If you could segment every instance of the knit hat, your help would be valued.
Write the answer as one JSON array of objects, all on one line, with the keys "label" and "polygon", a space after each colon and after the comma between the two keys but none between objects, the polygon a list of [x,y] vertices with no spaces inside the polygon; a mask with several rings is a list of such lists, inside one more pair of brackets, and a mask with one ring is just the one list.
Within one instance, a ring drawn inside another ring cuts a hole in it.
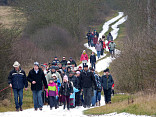
[{"label": "knit hat", "polygon": [[19,67],[20,65],[18,61],[15,61],[13,65],[13,67]]},{"label": "knit hat", "polygon": [[72,57],[68,58],[71,59],[72,59]]},{"label": "knit hat", "polygon": [[80,71],[77,71],[76,74],[80,74]]},{"label": "knit hat", "polygon": [[39,63],[38,62],[34,62],[34,66],[35,65],[39,67]]},{"label": "knit hat", "polygon": [[56,80],[54,78],[50,78],[49,81],[51,80],[54,81]]},{"label": "knit hat", "polygon": [[52,66],[51,69],[56,69],[56,67],[54,66]]},{"label": "knit hat", "polygon": [[79,68],[82,68],[80,65]]},{"label": "knit hat", "polygon": [[68,76],[66,74],[63,78],[63,79],[68,81]]}]

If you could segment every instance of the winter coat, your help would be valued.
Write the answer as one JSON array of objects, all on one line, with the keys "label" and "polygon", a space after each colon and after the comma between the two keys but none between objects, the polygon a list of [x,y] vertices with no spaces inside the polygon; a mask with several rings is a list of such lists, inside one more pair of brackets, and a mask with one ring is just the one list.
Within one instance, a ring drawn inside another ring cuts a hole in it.
[{"label": "winter coat", "polygon": [[109,34],[108,33],[107,40],[108,41],[113,41],[113,36]]},{"label": "winter coat", "polygon": [[102,88],[101,81],[101,77],[100,77],[96,74],[94,73],[95,80],[97,85],[97,91],[100,92],[101,92]]},{"label": "winter coat", "polygon": [[67,61],[66,60],[62,60],[61,63],[63,65],[67,65]]},{"label": "winter coat", "polygon": [[87,60],[88,62],[88,56],[89,55],[85,54],[82,53],[80,60],[81,61]]},{"label": "winter coat", "polygon": [[114,83],[113,79],[111,75],[105,76],[107,75],[103,75],[101,81],[101,82],[103,89],[107,90],[112,88],[112,86]]},{"label": "winter coat", "polygon": [[77,88],[78,86],[78,80],[76,76],[71,76],[73,77],[68,77],[68,80],[73,83],[73,86]]},{"label": "winter coat", "polygon": [[[42,90],[43,82],[46,89],[48,88],[48,87],[46,79],[44,73],[40,67],[39,70],[37,74],[36,73],[34,69],[30,70],[30,71],[28,75],[27,79],[31,84],[31,90],[38,90],[36,91]],[[32,84],[32,81],[36,81],[36,84]]]},{"label": "winter coat", "polygon": [[56,71],[53,73],[52,72],[51,70],[47,75],[46,78],[48,83],[49,83],[49,79],[53,77],[51,76],[54,74],[56,74],[56,76],[60,81],[62,84],[62,78],[60,74]]},{"label": "winter coat", "polygon": [[103,49],[107,48],[106,47],[105,41],[103,41]]},{"label": "winter coat", "polygon": [[96,63],[96,56],[95,55],[91,55],[90,58],[90,63]]},{"label": "winter coat", "polygon": [[70,98],[74,98],[75,100],[75,93],[80,91],[76,88],[74,86],[73,88],[73,92],[71,96],[70,94]]},{"label": "winter coat", "polygon": [[97,38],[99,37],[99,33],[98,32],[94,32],[94,37],[96,34]]},{"label": "winter coat", "polygon": [[75,61],[73,60],[69,62],[72,64],[70,65],[74,64],[76,68],[77,66],[77,65]]},{"label": "winter coat", "polygon": [[63,82],[60,89],[60,94],[66,96],[70,96],[71,93],[73,93],[73,87],[70,81],[66,82]]},{"label": "winter coat", "polygon": [[98,51],[101,51],[102,47],[101,43],[95,45],[95,49]]},{"label": "winter coat", "polygon": [[54,83],[49,83],[48,86],[48,90],[46,92],[46,96],[57,96],[58,94],[58,89],[57,85],[53,82]]},{"label": "winter coat", "polygon": [[58,78],[57,80],[53,82],[57,85],[58,91],[59,92],[61,85],[60,80]]},{"label": "winter coat", "polygon": [[93,83],[96,89],[97,87],[94,75],[92,72],[88,71],[87,72],[83,70],[83,72],[81,72],[79,81],[80,89],[86,88],[90,88],[93,87]]},{"label": "winter coat", "polygon": [[94,38],[96,37],[93,38],[93,43],[96,44],[97,44],[98,38],[99,37]]},{"label": "winter coat", "polygon": [[59,60],[55,60],[55,59],[51,62],[57,65],[57,64],[61,62]]},{"label": "winter coat", "polygon": [[8,84],[12,84],[12,88],[15,89],[23,89],[25,85],[25,89],[26,88],[28,87],[28,83],[26,77],[25,71],[23,70],[18,71],[18,73],[15,69],[11,71],[8,78]]},{"label": "winter coat", "polygon": [[110,50],[115,50],[116,46],[117,45],[113,42],[109,43],[109,46]]},{"label": "winter coat", "polygon": [[109,45],[111,41],[108,41],[107,45],[108,49],[110,49],[109,46]]},{"label": "winter coat", "polygon": [[91,33],[89,32],[88,31],[87,35],[86,35],[89,42],[91,41]]}]

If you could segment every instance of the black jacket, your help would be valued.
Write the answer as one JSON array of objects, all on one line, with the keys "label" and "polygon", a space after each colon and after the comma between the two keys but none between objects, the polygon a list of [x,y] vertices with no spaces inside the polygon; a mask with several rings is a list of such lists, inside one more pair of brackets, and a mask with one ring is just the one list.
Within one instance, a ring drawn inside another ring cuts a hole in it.
[{"label": "black jacket", "polygon": [[12,88],[15,89],[23,89],[25,85],[25,89],[26,88],[28,87],[28,83],[26,79],[26,75],[24,70],[20,70],[18,73],[15,69],[11,71],[8,78],[8,84],[12,84]]},{"label": "black jacket", "polygon": [[76,88],[78,88],[78,78],[75,76],[71,76],[73,77],[68,77],[68,80],[74,84],[72,85]]},{"label": "black jacket", "polygon": [[95,63],[96,61],[96,56],[95,55],[91,55],[90,58],[90,63]]},{"label": "black jacket", "polygon": [[63,65],[67,65],[67,61],[66,60],[62,60],[61,63]]},{"label": "black jacket", "polygon": [[77,65],[75,61],[73,60],[69,62],[72,62],[70,63],[75,65],[76,68],[77,66]]},{"label": "black jacket", "polygon": [[101,82],[103,89],[107,90],[112,88],[112,86],[114,83],[113,79],[111,75],[108,75],[108,79],[106,75],[103,75],[101,81]]},{"label": "black jacket", "polygon": [[93,83],[94,85],[96,90],[97,87],[94,75],[92,72],[88,71],[87,72],[83,71],[83,73],[82,71],[80,75],[79,84],[81,89],[85,88],[89,88],[93,87]]},{"label": "black jacket", "polygon": [[[39,70],[37,74],[36,73],[34,70],[35,69],[30,70],[29,74],[28,75],[27,79],[31,84],[31,90],[38,90],[36,91],[42,90],[42,84],[44,83],[45,88],[47,89],[48,88],[46,79],[44,73],[40,67]],[[32,84],[32,81],[36,81],[36,84]]]},{"label": "black jacket", "polygon": [[70,93],[73,93],[73,87],[70,81],[66,82],[63,82],[60,89],[60,93],[61,95],[70,96]]}]

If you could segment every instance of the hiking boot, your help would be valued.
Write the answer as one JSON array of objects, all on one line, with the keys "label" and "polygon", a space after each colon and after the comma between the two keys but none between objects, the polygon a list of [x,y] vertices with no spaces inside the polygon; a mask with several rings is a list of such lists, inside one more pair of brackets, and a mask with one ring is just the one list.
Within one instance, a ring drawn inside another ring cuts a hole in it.
[{"label": "hiking boot", "polygon": [[38,109],[40,110],[41,111],[42,111],[42,107]]},{"label": "hiking boot", "polygon": [[108,104],[111,104],[111,101],[109,101]]},{"label": "hiking boot", "polygon": [[49,109],[52,110],[52,108]]},{"label": "hiking boot", "polygon": [[100,101],[99,102],[99,106],[101,106]]},{"label": "hiking boot", "polygon": [[23,111],[22,107],[20,107],[20,111]]},{"label": "hiking boot", "polygon": [[19,112],[19,109],[16,109],[17,112]]},{"label": "hiking boot", "polygon": [[57,109],[57,106],[54,108]]},{"label": "hiking boot", "polygon": [[35,108],[35,111],[37,111],[37,108]]}]

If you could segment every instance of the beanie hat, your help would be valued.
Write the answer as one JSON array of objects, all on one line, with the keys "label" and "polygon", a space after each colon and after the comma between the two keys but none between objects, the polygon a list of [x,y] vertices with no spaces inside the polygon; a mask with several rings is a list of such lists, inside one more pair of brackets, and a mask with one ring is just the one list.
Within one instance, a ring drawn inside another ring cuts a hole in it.
[{"label": "beanie hat", "polygon": [[62,78],[68,81],[68,76],[66,75]]},{"label": "beanie hat", "polygon": [[80,71],[77,71],[76,74],[80,74]]},{"label": "beanie hat", "polygon": [[51,80],[54,81],[56,80],[54,78],[50,78],[49,81]]},{"label": "beanie hat", "polygon": [[34,66],[35,65],[39,67],[39,63],[38,62],[34,62]]},{"label": "beanie hat", "polygon": [[20,65],[18,61],[15,61],[13,65],[13,67],[19,67]]}]

